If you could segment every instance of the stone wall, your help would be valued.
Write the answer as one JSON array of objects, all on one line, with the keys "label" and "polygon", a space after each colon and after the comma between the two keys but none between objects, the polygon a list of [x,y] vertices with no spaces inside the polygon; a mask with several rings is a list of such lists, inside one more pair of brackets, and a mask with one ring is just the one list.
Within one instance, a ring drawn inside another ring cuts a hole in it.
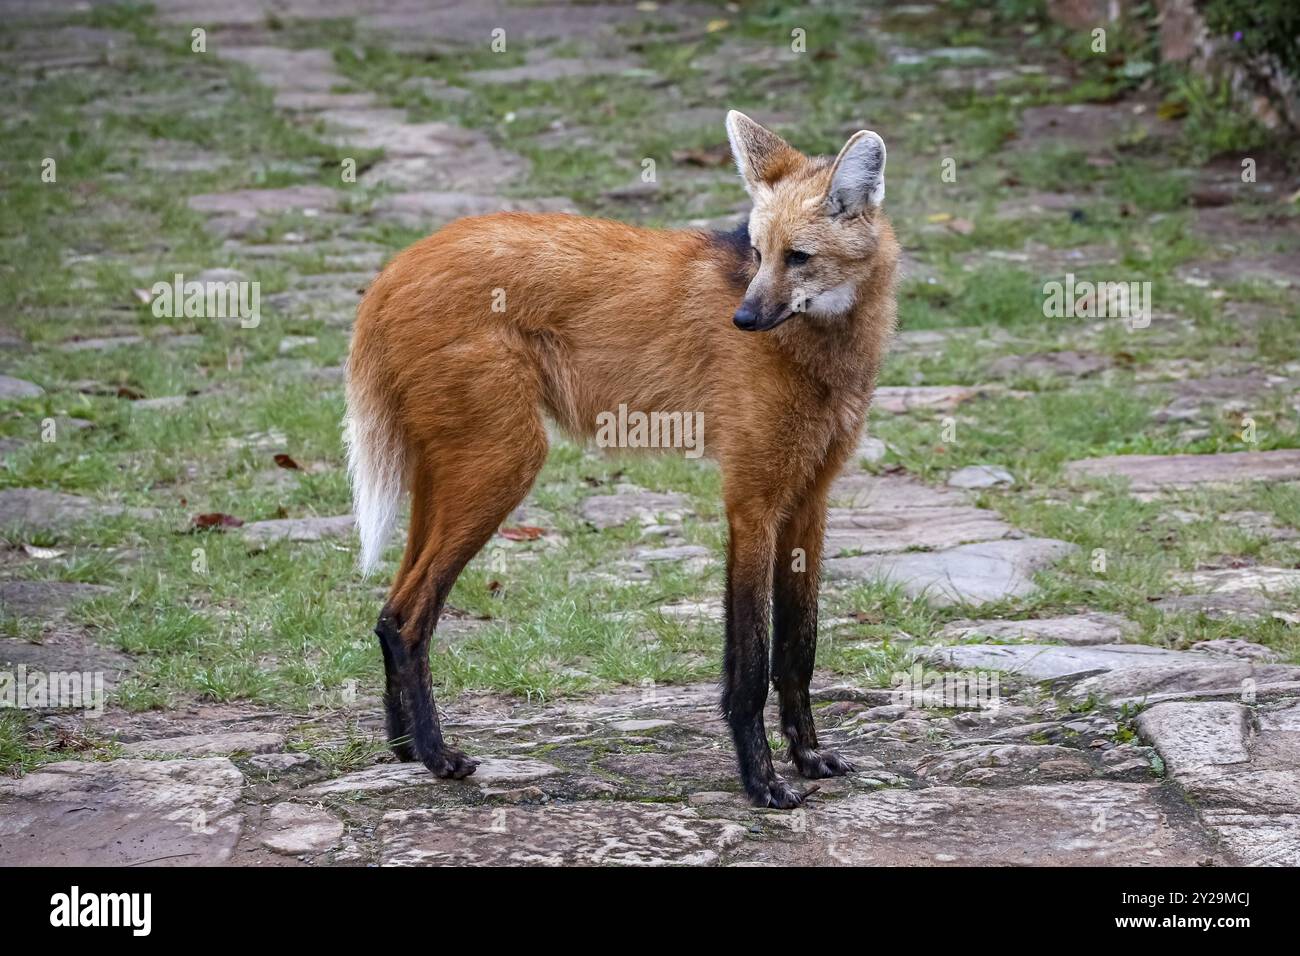
[{"label": "stone wall", "polygon": [[[1243,65],[1232,56],[1229,40],[1211,35],[1194,0],[1155,0],[1159,51],[1163,63],[1185,63],[1197,74],[1226,78],[1240,100],[1262,124],[1271,129],[1283,127],[1300,130],[1300,93],[1294,80],[1285,74],[1276,63],[1262,58]],[[1071,28],[1084,29],[1120,20],[1136,6],[1131,0],[1047,0],[1048,15],[1055,21]]]}]

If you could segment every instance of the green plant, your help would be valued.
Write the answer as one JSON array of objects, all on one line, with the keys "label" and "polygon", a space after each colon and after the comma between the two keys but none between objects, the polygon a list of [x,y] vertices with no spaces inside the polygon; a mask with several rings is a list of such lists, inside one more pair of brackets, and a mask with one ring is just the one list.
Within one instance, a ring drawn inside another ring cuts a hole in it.
[{"label": "green plant", "polygon": [[1300,6],[1292,0],[1205,0],[1200,6],[1209,31],[1232,41],[1228,47],[1234,57],[1243,61],[1266,57],[1274,58],[1287,73],[1294,77],[1300,76],[1300,14]]}]

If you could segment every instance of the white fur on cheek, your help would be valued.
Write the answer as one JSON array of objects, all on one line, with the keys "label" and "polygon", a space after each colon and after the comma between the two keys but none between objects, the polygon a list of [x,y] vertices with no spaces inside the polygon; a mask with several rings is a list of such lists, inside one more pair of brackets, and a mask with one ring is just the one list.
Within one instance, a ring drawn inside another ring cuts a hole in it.
[{"label": "white fur on cheek", "polygon": [[842,315],[851,310],[855,302],[856,291],[854,283],[850,281],[841,284],[816,295],[809,300],[805,311],[812,316],[829,318]]}]

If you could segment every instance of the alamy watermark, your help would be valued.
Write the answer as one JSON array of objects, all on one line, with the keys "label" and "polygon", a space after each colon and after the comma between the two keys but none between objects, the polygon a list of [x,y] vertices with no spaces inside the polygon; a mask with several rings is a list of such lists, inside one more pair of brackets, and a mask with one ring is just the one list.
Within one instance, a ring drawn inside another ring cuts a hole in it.
[{"label": "alamy watermark", "polygon": [[104,675],[103,671],[91,672],[57,672],[29,671],[25,665],[19,664],[14,671],[0,671],[0,708],[37,709],[80,709],[89,717],[99,717],[103,715],[105,703]]},{"label": "alamy watermark", "polygon": [[156,318],[206,318],[213,319],[238,318],[242,327],[248,329],[256,328],[260,323],[260,282],[240,280],[218,281],[185,280],[183,274],[176,273],[171,282],[157,281],[151,288],[151,309]]},{"label": "alamy watermark", "polygon": [[948,671],[928,670],[918,661],[907,671],[893,673],[891,681],[894,702],[918,709],[943,708],[996,712],[1000,705],[999,683],[997,671]]},{"label": "alamy watermark", "polygon": [[1064,282],[1050,281],[1043,285],[1043,315],[1049,318],[1121,318],[1130,330],[1148,328],[1151,320],[1151,281],[1094,282],[1087,280],[1076,280],[1074,273],[1067,273]]},{"label": "alamy watermark", "polygon": [[110,893],[83,892],[74,884],[67,893],[56,893],[50,897],[51,914],[49,918],[50,926],[58,928],[96,927],[122,927],[131,929],[133,937],[150,936],[151,924],[152,894],[136,892]]},{"label": "alamy watermark", "polygon": [[702,457],[704,445],[704,412],[656,412],[629,411],[626,404],[619,404],[617,412],[605,411],[597,414],[595,442],[599,448],[683,448],[687,459]]}]

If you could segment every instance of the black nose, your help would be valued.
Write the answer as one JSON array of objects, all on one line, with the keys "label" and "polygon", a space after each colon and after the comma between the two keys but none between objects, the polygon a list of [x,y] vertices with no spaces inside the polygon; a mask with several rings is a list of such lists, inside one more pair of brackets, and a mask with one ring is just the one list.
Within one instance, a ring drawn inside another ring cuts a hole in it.
[{"label": "black nose", "polygon": [[738,329],[749,331],[755,329],[759,321],[760,316],[758,310],[753,308],[746,304],[742,304],[740,308],[734,313],[733,322]]}]

